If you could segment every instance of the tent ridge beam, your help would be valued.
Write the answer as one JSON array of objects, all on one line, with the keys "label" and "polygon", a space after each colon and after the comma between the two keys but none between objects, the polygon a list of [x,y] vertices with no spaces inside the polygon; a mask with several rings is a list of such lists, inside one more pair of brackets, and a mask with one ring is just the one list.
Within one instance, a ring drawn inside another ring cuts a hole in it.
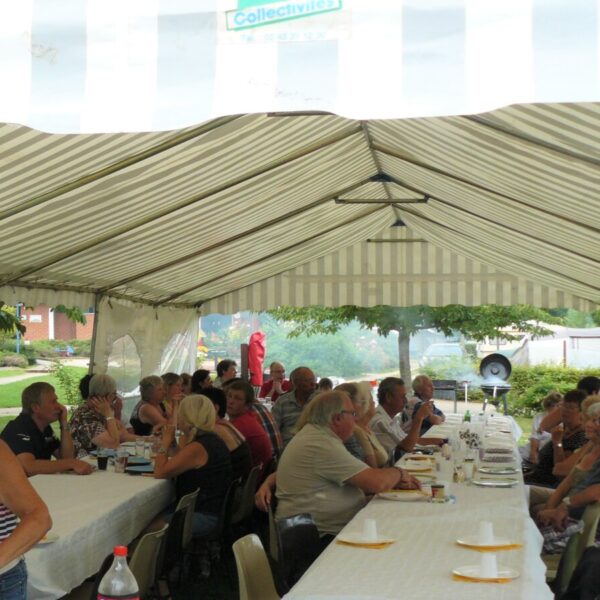
[{"label": "tent ridge beam", "polygon": [[334,194],[330,194],[302,207],[262,224],[245,231],[240,235],[236,235],[176,259],[174,259],[146,271],[127,278],[98,290],[101,293],[121,286],[131,282],[139,280],[173,266],[196,258],[226,244],[243,239],[260,231],[299,215],[331,200],[337,194],[350,192],[369,182],[369,178],[367,178],[342,190]]},{"label": "tent ridge beam", "polygon": [[[383,174],[382,167],[379,158],[374,150],[374,147],[368,121],[361,121],[361,126],[365,139],[366,143],[375,166],[378,174]],[[388,187],[388,183],[385,181],[381,181],[383,187],[389,201],[392,201],[393,199],[392,195]]]},{"label": "tent ridge beam", "polygon": [[308,148],[304,148],[299,152],[253,172],[221,185],[213,189],[188,199],[171,208],[157,212],[150,216],[140,219],[134,223],[118,228],[89,242],[83,243],[79,246],[54,256],[43,262],[25,269],[18,273],[11,274],[0,280],[0,286],[5,285],[23,277],[28,276],[100,244],[104,243],[113,239],[124,233],[129,232],[195,203],[200,202],[214,195],[225,191],[252,179],[263,175],[339,142],[360,132],[360,127],[356,127],[339,134],[330,137],[321,143]]},{"label": "tent ridge beam", "polygon": [[[341,223],[335,223],[330,227],[321,231],[316,234],[270,254],[257,259],[249,263],[239,267],[232,271],[227,272],[211,279],[200,283],[192,287],[178,292],[162,300],[155,303],[155,306],[159,306],[166,302],[169,302],[176,298],[219,280],[227,276],[244,269],[252,267],[260,263],[289,251],[301,245],[315,240],[322,236],[342,227],[351,224],[375,213],[379,211],[387,209],[387,206],[383,207],[379,207],[369,212],[361,214]],[[271,273],[268,277],[274,276]]]},{"label": "tent ridge beam", "polygon": [[241,117],[241,114],[212,120],[199,126],[176,135],[163,142],[101,169],[60,186],[50,191],[25,201],[10,209],[3,211],[0,215],[0,219],[7,218],[15,215],[91,183],[118,172],[133,165],[160,154],[177,146],[208,133]]}]

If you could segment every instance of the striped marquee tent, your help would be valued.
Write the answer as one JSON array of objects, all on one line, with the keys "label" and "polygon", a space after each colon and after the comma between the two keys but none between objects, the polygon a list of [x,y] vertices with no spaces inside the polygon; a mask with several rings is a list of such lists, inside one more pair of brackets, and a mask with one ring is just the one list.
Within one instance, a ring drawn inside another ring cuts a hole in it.
[{"label": "striped marquee tent", "polygon": [[[280,304],[377,305],[517,303],[590,309],[599,302],[600,154],[596,22],[590,23],[591,3],[491,2],[387,2],[378,10],[359,2],[209,2],[202,13],[188,1],[115,3],[64,1],[52,3],[24,2],[0,22],[6,96],[0,100],[0,201],[0,298],[6,302],[62,304],[98,307],[97,368],[104,368],[118,332],[131,327],[154,343],[166,344],[179,330],[192,352],[197,309],[206,313],[266,309]],[[562,24],[568,51],[558,56],[552,30]],[[158,351],[148,351],[143,361],[147,370],[166,364]],[[301,5],[311,15],[287,20]],[[389,60],[372,62],[384,49]],[[427,14],[423,7],[432,4],[439,12]],[[547,68],[556,59],[552,79]]]}]

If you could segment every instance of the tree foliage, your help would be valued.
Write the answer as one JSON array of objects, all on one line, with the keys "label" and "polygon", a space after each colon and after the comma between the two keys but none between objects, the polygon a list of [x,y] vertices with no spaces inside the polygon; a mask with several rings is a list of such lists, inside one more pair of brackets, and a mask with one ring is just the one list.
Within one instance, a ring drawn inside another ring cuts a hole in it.
[{"label": "tree foliage", "polygon": [[6,305],[4,302],[0,301],[0,332],[1,332],[13,335],[18,331],[23,334],[26,330],[26,328],[17,317],[15,307]]},{"label": "tree foliage", "polygon": [[302,308],[283,306],[267,312],[276,319],[290,324],[289,337],[309,336],[337,333],[341,327],[356,320],[364,329],[376,329],[380,335],[387,337],[391,331],[397,331],[399,335],[400,363],[400,374],[407,380],[411,379],[410,364],[408,354],[410,337],[420,330],[433,329],[447,336],[454,335],[458,332],[474,340],[480,341],[488,337],[497,337],[509,340],[516,339],[516,335],[501,329],[511,327],[516,331],[527,332],[534,336],[548,335],[552,333],[544,324],[560,323],[561,319],[553,316],[544,310],[526,305],[503,306],[487,305],[470,307],[459,305],[450,305],[443,307],[431,307],[423,305],[408,307],[394,307],[383,305],[365,308],[352,305],[330,308],[316,305]]}]

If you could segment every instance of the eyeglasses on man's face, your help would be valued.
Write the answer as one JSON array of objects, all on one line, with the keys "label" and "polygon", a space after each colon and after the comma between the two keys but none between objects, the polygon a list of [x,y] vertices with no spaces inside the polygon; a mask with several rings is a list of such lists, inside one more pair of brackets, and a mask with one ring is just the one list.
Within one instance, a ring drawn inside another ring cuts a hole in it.
[{"label": "eyeglasses on man's face", "polygon": [[357,412],[355,411],[346,410],[342,410],[341,409],[340,414],[348,414],[355,418],[356,416],[357,418]]}]

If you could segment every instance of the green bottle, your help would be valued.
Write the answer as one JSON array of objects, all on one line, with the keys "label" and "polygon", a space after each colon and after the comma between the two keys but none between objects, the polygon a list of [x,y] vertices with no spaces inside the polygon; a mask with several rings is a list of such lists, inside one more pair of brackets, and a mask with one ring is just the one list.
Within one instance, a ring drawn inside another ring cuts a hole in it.
[{"label": "green bottle", "polygon": [[470,410],[466,409],[468,410],[464,413],[463,422],[471,422],[471,415]]}]

